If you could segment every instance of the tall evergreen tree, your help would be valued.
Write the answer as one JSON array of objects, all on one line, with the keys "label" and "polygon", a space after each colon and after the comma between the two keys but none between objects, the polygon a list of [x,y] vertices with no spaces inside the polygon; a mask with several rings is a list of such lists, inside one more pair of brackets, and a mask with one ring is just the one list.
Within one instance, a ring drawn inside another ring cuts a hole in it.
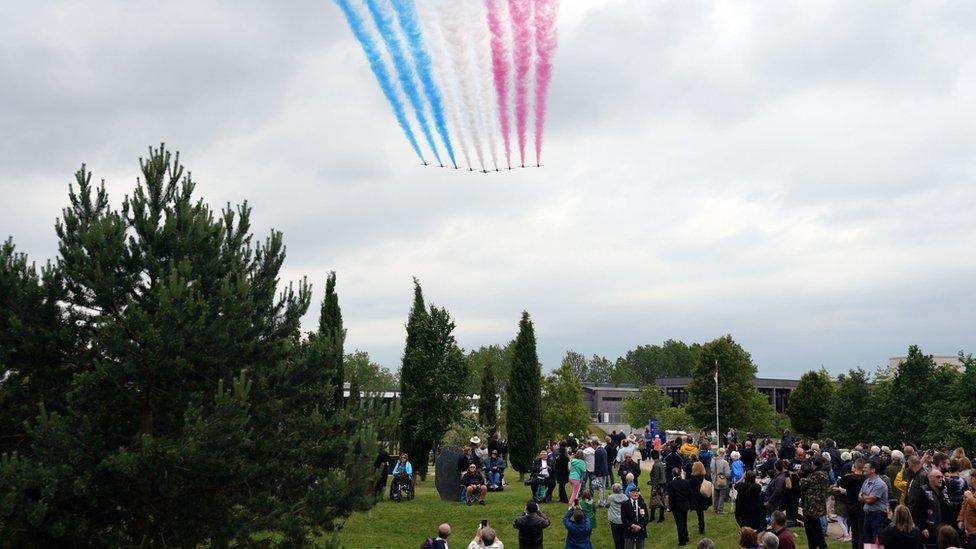
[{"label": "tall evergreen tree", "polygon": [[493,434],[497,431],[498,423],[498,390],[495,378],[494,366],[490,363],[486,363],[482,370],[479,406],[479,423],[488,429],[489,434]]},{"label": "tall evergreen tree", "polygon": [[468,391],[463,381],[468,377],[468,366],[462,350],[458,347],[453,332],[455,326],[446,310],[432,306],[426,311],[419,282],[415,279],[414,302],[407,325],[407,340],[401,372],[401,413],[400,432],[401,448],[411,456],[415,471],[422,477],[426,475],[428,454],[441,440],[451,424],[460,417],[467,401]]},{"label": "tall evergreen tree", "polygon": [[[274,231],[262,243],[253,243],[248,205],[216,212],[192,196],[195,185],[176,157],[161,147],[140,162],[143,178],[118,210],[111,207],[105,187],[91,185],[91,173],[81,168],[57,227],[59,256],[55,268],[37,279],[10,250],[0,255],[0,289],[16,303],[0,299],[0,319],[45,328],[25,345],[0,337],[0,357],[9,362],[8,382],[0,383],[0,424],[7,425],[23,408],[5,406],[10,402],[44,402],[22,429],[18,453],[6,453],[0,463],[0,493],[4,494],[0,538],[12,546],[226,545],[264,530],[280,532],[286,544],[298,545],[335,527],[336,520],[365,505],[360,463],[368,463],[362,440],[373,440],[366,418],[321,413],[318,406],[334,389],[319,363],[307,360],[314,343],[299,340],[299,320],[309,306],[309,288],[304,281],[278,292],[278,275],[284,259],[283,235]],[[32,348],[42,360],[31,366],[17,358]],[[16,394],[15,385],[29,388],[26,399]],[[52,349],[35,348],[43,337]]]},{"label": "tall evergreen tree", "polygon": [[339,389],[335,396],[337,410],[341,406],[343,401],[344,373],[344,344],[346,333],[343,324],[341,312],[336,291],[336,274],[333,270],[327,277],[325,296],[322,303],[318,336],[324,338],[324,367],[329,374],[333,385]]},{"label": "tall evergreen tree", "polygon": [[828,407],[835,389],[833,380],[825,369],[810,371],[802,375],[795,389],[790,395],[789,406],[787,412],[793,428],[799,433],[815,438],[820,437],[826,420]]},{"label": "tall evergreen tree", "polygon": [[538,451],[541,440],[540,426],[541,418],[541,369],[537,354],[535,333],[533,325],[527,312],[523,312],[514,346],[506,395],[507,401],[507,416],[506,420],[510,458],[509,463],[517,471],[524,474],[529,468]]},{"label": "tall evergreen tree", "polygon": [[686,408],[697,424],[711,428],[715,425],[715,386],[712,373],[715,360],[719,362],[719,385],[720,421],[719,434],[727,427],[749,427],[754,417],[752,404],[753,396],[757,391],[752,384],[757,370],[749,355],[729,334],[701,346],[698,355],[698,359],[691,371],[691,380],[688,387],[689,401]]}]

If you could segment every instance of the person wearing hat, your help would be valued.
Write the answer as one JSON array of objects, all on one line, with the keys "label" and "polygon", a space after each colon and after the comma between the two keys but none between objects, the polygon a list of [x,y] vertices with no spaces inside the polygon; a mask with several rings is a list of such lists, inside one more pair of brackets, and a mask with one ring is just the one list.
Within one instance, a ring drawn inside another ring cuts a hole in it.
[{"label": "person wearing hat", "polygon": [[574,433],[570,432],[566,439],[566,446],[571,449],[571,454],[575,454],[579,446],[577,439],[575,437]]},{"label": "person wearing hat", "polygon": [[519,532],[518,539],[520,549],[542,549],[544,542],[544,529],[550,527],[550,519],[542,512],[535,500],[529,500],[526,504],[523,513],[516,518],[513,526]]},{"label": "person wearing hat", "polygon": [[643,549],[647,535],[647,526],[649,519],[649,512],[646,504],[641,496],[639,488],[635,487],[629,494],[629,498],[620,505],[620,515],[623,526],[624,544],[625,549]]},{"label": "person wearing hat", "polygon": [[472,453],[477,454],[481,444],[481,439],[477,436],[472,436],[469,441],[471,449],[472,449]]}]

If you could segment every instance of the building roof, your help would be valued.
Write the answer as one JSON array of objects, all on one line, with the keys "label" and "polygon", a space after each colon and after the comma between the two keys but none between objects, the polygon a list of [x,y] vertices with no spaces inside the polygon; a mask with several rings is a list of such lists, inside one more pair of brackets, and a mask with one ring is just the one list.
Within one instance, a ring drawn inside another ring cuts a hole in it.
[{"label": "building roof", "polygon": [[[753,379],[753,385],[759,389],[792,389],[797,386],[798,380],[770,378],[762,378],[758,377]],[[605,391],[636,392],[640,390],[640,386],[632,384],[612,384],[590,383],[582,383],[584,390],[597,391],[595,390]],[[672,387],[687,387],[691,381],[691,377],[667,377],[656,379],[655,385],[665,388]]]}]

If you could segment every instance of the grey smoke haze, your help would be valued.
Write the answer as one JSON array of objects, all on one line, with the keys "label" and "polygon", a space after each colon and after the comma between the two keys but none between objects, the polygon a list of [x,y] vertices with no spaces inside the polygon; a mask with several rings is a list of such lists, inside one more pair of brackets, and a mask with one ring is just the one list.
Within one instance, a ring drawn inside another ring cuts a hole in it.
[{"label": "grey smoke haze", "polygon": [[563,0],[543,168],[482,175],[418,166],[342,17],[331,1],[291,2],[20,2],[7,6],[0,42],[0,238],[11,234],[20,248],[41,261],[57,252],[53,226],[75,169],[85,161],[117,197],[131,191],[145,147],[162,141],[179,150],[210,203],[250,201],[259,233],[280,228],[288,242],[285,281],[309,275],[319,300],[325,273],[336,269],[350,348],[362,348],[389,368],[399,366],[413,275],[421,279],[427,298],[456,316],[460,343],[468,349],[512,339],[523,308],[533,313],[544,367],[555,367],[567,349],[614,358],[634,346],[672,338],[700,342],[731,332],[752,354],[764,376],[793,376],[822,364],[833,372],[880,365],[916,342],[928,353],[949,354],[976,347],[976,188],[976,3],[924,2],[644,2]]}]

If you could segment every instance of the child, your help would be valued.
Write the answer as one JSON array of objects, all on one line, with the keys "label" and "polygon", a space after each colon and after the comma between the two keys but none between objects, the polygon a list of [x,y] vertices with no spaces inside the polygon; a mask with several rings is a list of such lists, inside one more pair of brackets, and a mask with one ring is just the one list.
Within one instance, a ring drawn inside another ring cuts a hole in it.
[{"label": "child", "polygon": [[582,501],[580,501],[580,506],[589,519],[591,529],[590,532],[597,527],[596,518],[596,507],[592,500],[589,490],[584,490],[582,496]]},{"label": "child", "polygon": [[631,491],[636,488],[634,481],[634,475],[631,473],[627,473],[626,478],[626,486],[624,490],[624,494],[629,497]]}]

